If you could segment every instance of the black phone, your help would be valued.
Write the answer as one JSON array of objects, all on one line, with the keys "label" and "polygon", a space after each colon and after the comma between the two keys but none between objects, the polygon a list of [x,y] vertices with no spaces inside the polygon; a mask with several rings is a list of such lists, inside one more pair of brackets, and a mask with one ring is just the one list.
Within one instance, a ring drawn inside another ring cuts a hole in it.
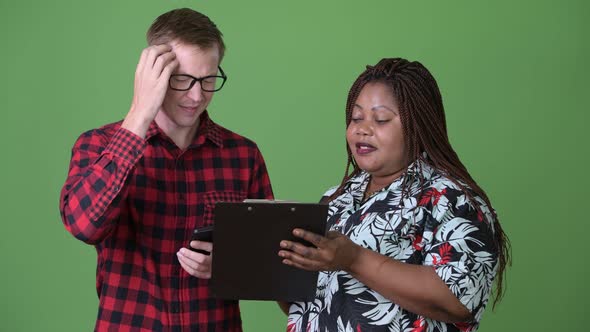
[{"label": "black phone", "polygon": [[[211,226],[207,226],[196,228],[193,231],[191,241],[195,241],[213,242],[213,225],[209,225]],[[191,247],[189,242],[188,248],[193,251],[207,255],[210,255],[210,252],[204,250],[198,249]]]}]

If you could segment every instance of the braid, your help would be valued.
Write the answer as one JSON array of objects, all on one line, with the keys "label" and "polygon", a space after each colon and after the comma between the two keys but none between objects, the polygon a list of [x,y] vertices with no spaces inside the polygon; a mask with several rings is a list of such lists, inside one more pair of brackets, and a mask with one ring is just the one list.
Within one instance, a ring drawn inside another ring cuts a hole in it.
[{"label": "braid", "polygon": [[[498,254],[497,284],[493,307],[500,301],[504,294],[506,266],[511,264],[511,245],[499,222],[498,218],[485,191],[481,188],[471,176],[461,161],[449,142],[443,103],[441,94],[435,79],[431,74],[421,63],[416,61],[412,62],[401,58],[381,59],[375,66],[367,66],[365,71],[355,80],[349,92],[346,107],[346,127],[350,124],[354,105],[363,87],[370,82],[381,82],[390,88],[398,105],[404,138],[407,161],[421,160],[431,165],[445,175],[462,190],[481,214],[481,207],[474,201],[474,196],[480,196],[494,215],[494,231],[495,243]],[[331,200],[342,194],[344,190],[346,182],[361,172],[347,144],[347,164],[345,173],[339,187],[328,199]],[[407,185],[410,180],[406,178],[402,184],[402,197],[406,197],[410,194]],[[425,180],[420,174],[420,187],[424,185]]]}]

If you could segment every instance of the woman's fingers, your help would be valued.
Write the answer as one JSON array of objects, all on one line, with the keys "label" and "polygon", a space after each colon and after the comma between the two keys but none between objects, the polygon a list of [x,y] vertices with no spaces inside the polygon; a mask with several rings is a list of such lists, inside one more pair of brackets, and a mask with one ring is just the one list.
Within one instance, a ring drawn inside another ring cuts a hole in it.
[{"label": "woman's fingers", "polygon": [[318,234],[301,229],[297,228],[293,230],[293,234],[298,237],[303,239],[313,244],[317,247],[320,248],[324,245],[326,238]]},{"label": "woman's fingers", "polygon": [[283,258],[283,263],[287,265],[294,266],[301,269],[313,271],[317,271],[321,270],[321,264],[316,261],[302,256],[293,252],[285,250],[281,250],[278,255]]}]

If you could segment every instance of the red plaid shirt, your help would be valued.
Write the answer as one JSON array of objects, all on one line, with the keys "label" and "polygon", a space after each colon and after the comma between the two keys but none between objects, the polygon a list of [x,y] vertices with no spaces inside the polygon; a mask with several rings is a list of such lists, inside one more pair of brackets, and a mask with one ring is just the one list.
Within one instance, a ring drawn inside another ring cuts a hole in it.
[{"label": "red plaid shirt", "polygon": [[82,134],[74,145],[68,176],[61,193],[60,210],[66,229],[83,242],[95,245],[97,252],[97,276],[96,287],[100,302],[95,331],[241,331],[241,320],[238,302],[211,298],[208,280],[193,277],[184,271],[177,260],[176,252],[182,247],[188,246],[194,227],[212,224],[214,203],[218,201],[241,201],[246,198],[272,198],[272,191],[264,160],[255,143],[214,123],[206,112],[202,115],[196,137],[188,149],[182,152],[156,124],[152,123],[144,140],[115,123]]}]

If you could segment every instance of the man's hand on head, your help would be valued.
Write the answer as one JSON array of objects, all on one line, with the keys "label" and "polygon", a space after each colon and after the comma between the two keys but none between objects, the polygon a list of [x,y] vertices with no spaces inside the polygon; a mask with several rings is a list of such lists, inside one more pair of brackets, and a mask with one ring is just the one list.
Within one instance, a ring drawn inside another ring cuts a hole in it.
[{"label": "man's hand on head", "polygon": [[134,89],[134,94],[131,108],[124,121],[122,127],[131,131],[141,137],[145,137],[150,124],[154,119],[162,104],[168,87],[168,83],[170,76],[178,66],[178,62],[171,46],[166,44],[149,46],[142,51],[140,59],[135,72]]}]

